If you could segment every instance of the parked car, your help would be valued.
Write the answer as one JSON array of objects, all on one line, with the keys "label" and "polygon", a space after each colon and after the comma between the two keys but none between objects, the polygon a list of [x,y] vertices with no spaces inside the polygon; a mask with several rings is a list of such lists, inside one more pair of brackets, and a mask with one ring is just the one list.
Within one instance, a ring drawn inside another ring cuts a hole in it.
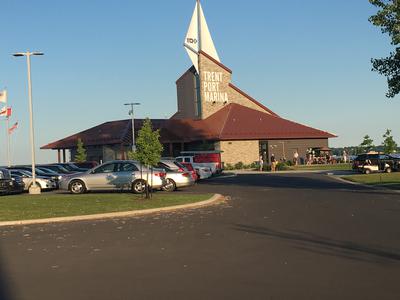
[{"label": "parked car", "polygon": [[377,154],[362,154],[357,156],[353,163],[353,169],[357,170],[360,172],[367,174],[374,172],[385,172],[389,173],[393,171],[400,171],[400,159],[389,155],[381,154]]},{"label": "parked car", "polygon": [[0,168],[0,195],[5,195],[10,193],[13,189],[13,183],[10,172],[6,169],[2,168]]},{"label": "parked car", "polygon": [[40,169],[45,168],[51,170],[60,174],[70,174],[75,173],[77,172],[72,172],[61,166],[55,165],[38,165],[37,167]]},{"label": "parked car", "polygon": [[12,191],[11,189],[10,193],[13,194],[23,193],[25,188],[25,183],[23,181],[22,177],[18,176],[14,176],[13,178],[12,176]]},{"label": "parked car", "polygon": [[60,189],[68,190],[72,193],[77,194],[83,193],[94,190],[130,190],[134,193],[139,194],[145,192],[147,183],[152,189],[161,189],[166,183],[164,170],[156,169],[151,170],[144,167],[141,168],[139,163],[132,161],[111,161],[96,167],[83,173],[72,174],[63,176],[60,182]]},{"label": "parked car", "polygon": [[[44,173],[45,175],[43,176],[57,177],[58,181],[61,180],[62,176],[66,174],[61,174],[56,172],[56,171],[51,170],[41,166],[37,166],[36,165],[35,170],[38,170]],[[30,170],[27,171],[31,171],[31,168]]]},{"label": "parked car", "polygon": [[[35,167],[35,174],[38,176],[45,177],[49,178],[53,180],[57,183],[61,178],[63,176],[51,170],[44,170],[41,168]],[[15,169],[24,170],[28,171],[32,173],[32,167],[30,166],[15,166],[11,167],[6,168],[10,170]]]},{"label": "parked car", "polygon": [[199,180],[199,177],[195,169],[192,165],[191,163],[181,163],[182,165],[186,167],[187,171],[188,170],[192,177],[195,182]]},{"label": "parked car", "polygon": [[[11,176],[19,176],[21,177],[23,181],[25,186],[24,189],[26,192],[32,186],[33,182],[33,176],[31,172],[24,170],[18,170],[11,169],[13,170],[9,170],[11,174]],[[45,177],[37,176],[36,179],[36,183],[40,188],[42,190],[49,190],[56,189],[57,187],[57,183],[53,180],[49,178]]]},{"label": "parked car", "polygon": [[75,173],[80,172],[84,172],[88,170],[90,168],[81,168],[77,166],[73,163],[56,163],[51,165],[60,166],[66,169],[71,172]]},{"label": "parked car", "polygon": [[86,169],[88,170],[93,168],[99,165],[99,163],[95,161],[88,161],[84,162],[73,162],[74,165],[80,168]]},{"label": "parked car", "polygon": [[162,190],[170,192],[174,191],[179,188],[187,187],[193,185],[195,181],[188,170],[184,166],[179,163],[172,160],[161,160],[157,166],[159,168],[163,168],[166,172],[166,184],[162,188]]}]

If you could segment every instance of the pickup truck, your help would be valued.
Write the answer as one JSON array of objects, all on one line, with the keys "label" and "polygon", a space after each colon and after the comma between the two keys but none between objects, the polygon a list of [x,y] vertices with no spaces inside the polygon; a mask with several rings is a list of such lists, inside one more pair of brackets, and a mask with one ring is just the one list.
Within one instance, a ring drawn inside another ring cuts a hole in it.
[{"label": "pickup truck", "polygon": [[199,167],[207,167],[211,169],[212,174],[216,174],[222,172],[221,163],[222,162],[219,162],[217,158],[211,157],[210,154],[202,154],[204,155],[186,156],[182,156],[176,157],[176,161],[184,163],[190,163],[192,164],[194,168]]}]

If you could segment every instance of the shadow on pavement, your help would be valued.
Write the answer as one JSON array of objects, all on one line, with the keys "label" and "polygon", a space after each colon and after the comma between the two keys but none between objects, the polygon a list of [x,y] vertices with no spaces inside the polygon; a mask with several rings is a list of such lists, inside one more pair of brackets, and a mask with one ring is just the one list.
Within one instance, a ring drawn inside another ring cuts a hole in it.
[{"label": "shadow on pavement", "polygon": [[242,224],[235,224],[233,229],[239,231],[255,234],[263,235],[270,238],[285,240],[296,244],[295,248],[302,250],[320,254],[346,258],[349,259],[382,264],[396,262],[400,263],[400,249],[389,249],[373,245],[364,245],[351,241],[342,241],[301,231],[278,231],[264,227],[246,225]]},{"label": "shadow on pavement", "polygon": [[[2,262],[0,265],[0,299],[3,300],[11,300],[16,298],[11,296],[10,287],[6,279],[6,275],[5,273],[6,271],[4,267],[5,264]],[[1,254],[0,257],[1,259]]]},{"label": "shadow on pavement", "polygon": [[[382,190],[376,190],[371,187],[367,187],[360,185],[356,185],[339,181],[322,174],[278,174],[280,173],[272,174],[259,173],[261,174],[240,174],[235,177],[230,178],[205,180],[204,183],[211,186],[228,186],[251,187],[275,188],[280,189],[303,189],[326,190],[345,190],[355,192],[366,192],[371,193],[375,192],[382,193]],[[384,192],[399,195],[398,193],[386,189]]]}]

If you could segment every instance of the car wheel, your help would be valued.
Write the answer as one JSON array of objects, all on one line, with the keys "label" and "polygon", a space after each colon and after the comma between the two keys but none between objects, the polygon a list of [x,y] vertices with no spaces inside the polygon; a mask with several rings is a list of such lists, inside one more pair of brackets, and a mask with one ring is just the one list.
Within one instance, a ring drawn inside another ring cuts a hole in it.
[{"label": "car wheel", "polygon": [[143,194],[146,190],[146,181],[144,180],[137,180],[132,183],[132,192],[135,194]]},{"label": "car wheel", "polygon": [[69,191],[74,194],[81,194],[86,192],[86,187],[84,183],[80,180],[73,180],[69,185]]},{"label": "car wheel", "polygon": [[364,173],[366,174],[370,174],[371,172],[371,170],[369,169],[365,169]]},{"label": "car wheel", "polygon": [[388,168],[384,171],[387,173],[391,173],[392,171],[392,169],[390,168]]},{"label": "car wheel", "polygon": [[162,190],[168,192],[172,192],[176,190],[176,183],[171,179],[167,178],[166,180],[167,182],[162,188]]}]

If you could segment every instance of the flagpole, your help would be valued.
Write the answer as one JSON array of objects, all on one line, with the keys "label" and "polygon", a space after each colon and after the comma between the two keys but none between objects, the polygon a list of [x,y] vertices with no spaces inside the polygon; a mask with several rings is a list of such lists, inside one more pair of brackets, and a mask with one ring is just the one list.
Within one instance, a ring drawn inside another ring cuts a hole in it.
[{"label": "flagpole", "polygon": [[10,140],[9,123],[9,117],[7,117],[6,120],[7,137],[7,151],[8,163],[8,167],[11,167],[11,163],[10,148]]},{"label": "flagpole", "polygon": [[[202,41],[201,34],[202,30],[201,25],[201,13],[200,8],[201,10],[200,0],[197,0],[197,10],[198,28],[198,36],[199,48],[199,52],[202,50]],[[199,56],[200,54],[198,52],[198,54]]]},{"label": "flagpole", "polygon": [[[11,167],[10,152],[10,143],[9,126],[9,118],[10,116],[8,114],[8,101],[7,92],[6,93],[6,97],[5,106],[7,110],[6,113],[6,125],[7,143],[7,157],[8,167]],[[6,89],[4,90],[7,91]]]}]

